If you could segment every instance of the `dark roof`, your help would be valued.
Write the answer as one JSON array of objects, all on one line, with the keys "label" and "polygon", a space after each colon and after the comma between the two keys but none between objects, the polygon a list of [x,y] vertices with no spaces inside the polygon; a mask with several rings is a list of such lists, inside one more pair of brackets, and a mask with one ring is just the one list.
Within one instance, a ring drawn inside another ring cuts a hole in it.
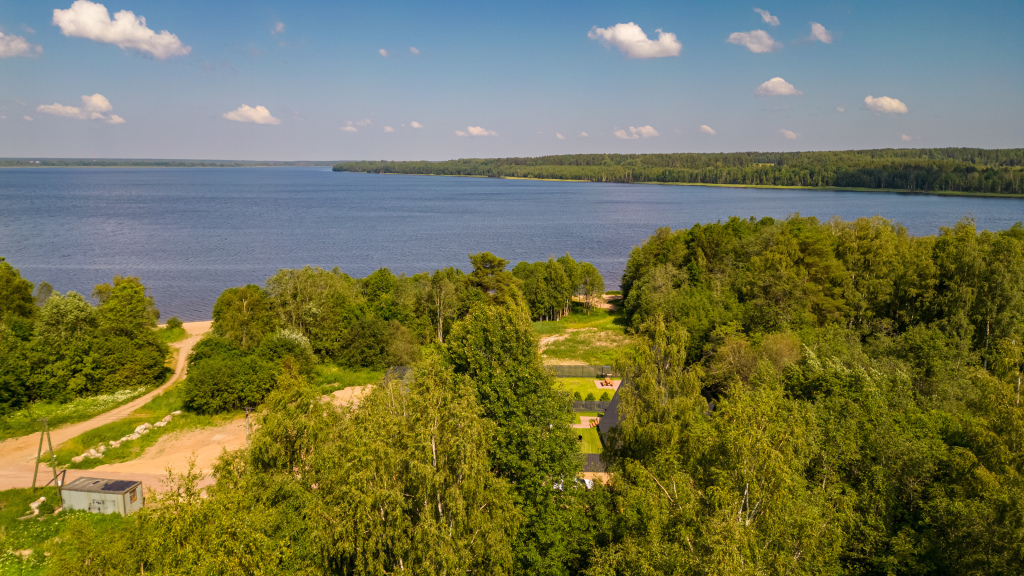
[{"label": "dark roof", "polygon": [[67,491],[99,493],[123,494],[137,486],[141,485],[140,481],[102,479],[86,477],[80,477],[63,486],[62,490]]},{"label": "dark roof", "polygon": [[621,397],[621,392],[623,388],[629,385],[629,381],[628,377],[624,376],[610,403],[604,411],[604,415],[601,419],[599,426],[599,431],[602,441],[606,447],[609,446],[608,433],[612,427],[616,427],[621,423],[619,409]]}]

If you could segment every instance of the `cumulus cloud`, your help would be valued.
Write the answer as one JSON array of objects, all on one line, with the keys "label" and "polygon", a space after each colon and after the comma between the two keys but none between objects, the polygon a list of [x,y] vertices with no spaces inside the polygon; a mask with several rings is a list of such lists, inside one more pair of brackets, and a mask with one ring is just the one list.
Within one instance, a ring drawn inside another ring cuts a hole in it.
[{"label": "cumulus cloud", "polygon": [[780,129],[779,131],[785,138],[793,140],[799,138],[799,134],[790,130],[786,129]]},{"label": "cumulus cloud", "polygon": [[283,34],[286,28],[284,23],[280,21],[277,21],[271,30],[271,35]]},{"label": "cumulus cloud", "polygon": [[382,48],[382,49],[379,50],[379,54],[383,57],[385,57],[385,58],[389,56],[389,54],[387,50]]},{"label": "cumulus cloud", "polygon": [[341,131],[353,133],[358,132],[358,129],[354,126],[352,126],[350,122],[349,124],[340,128]]},{"label": "cumulus cloud", "polygon": [[[107,98],[97,92],[97,94],[81,96],[82,107],[64,105],[57,103],[49,105],[39,105],[35,111],[58,116],[86,120],[97,120],[112,124],[122,124],[126,121],[120,116],[111,113],[112,106]],[[32,120],[26,116],[26,120]]]},{"label": "cumulus cloud", "polygon": [[564,140],[565,138],[565,136],[560,133],[555,133],[556,138],[560,140]]},{"label": "cumulus cloud", "polygon": [[736,32],[731,34],[727,39],[728,43],[744,46],[754,53],[766,53],[771,52],[782,47],[781,43],[774,40],[768,33],[763,30],[755,30],[748,32]]},{"label": "cumulus cloud", "polygon": [[32,44],[23,37],[14,35],[6,35],[0,31],[0,58],[37,55],[42,53],[42,47],[37,45]]},{"label": "cumulus cloud", "polygon": [[811,22],[811,40],[815,39],[827,44],[832,43],[832,37],[830,32],[822,25],[816,22]]},{"label": "cumulus cloud", "polygon": [[864,101],[866,107],[870,110],[881,113],[894,114],[900,114],[907,113],[908,109],[906,105],[898,99],[892,98],[886,96],[875,98],[868,94]]},{"label": "cumulus cloud", "polygon": [[762,96],[800,95],[803,93],[781,77],[775,77],[763,83],[755,90],[755,94]]},{"label": "cumulus cloud", "polygon": [[420,54],[420,50],[418,48],[414,47],[410,47],[409,50],[410,53],[414,55],[418,55]]},{"label": "cumulus cloud", "polygon": [[587,132],[583,131],[580,134],[581,137],[589,137],[589,135]]},{"label": "cumulus cloud", "polygon": [[[363,127],[368,126],[372,124],[372,120],[369,118],[365,118],[355,122],[355,125],[358,126]],[[349,122],[350,125],[353,122]]]},{"label": "cumulus cloud", "polygon": [[612,132],[617,138],[624,139],[650,138],[660,136],[656,129],[649,125],[645,126],[637,127],[629,127],[628,131],[623,129],[617,129]]},{"label": "cumulus cloud", "polygon": [[145,18],[126,10],[118,11],[111,20],[107,8],[102,4],[94,3],[88,0],[76,0],[67,10],[55,9],[53,13],[53,24],[59,26],[64,35],[70,37],[81,37],[99,42],[113,44],[123,49],[132,49],[149,54],[158,59],[189,54],[192,48],[184,45],[177,36],[165,30],[157,33],[147,27]]},{"label": "cumulus cloud", "polygon": [[758,8],[754,8],[754,11],[761,15],[764,22],[772,26],[778,26],[780,23],[779,19],[775,16],[771,15],[767,10],[760,9]]},{"label": "cumulus cloud", "polygon": [[845,108],[841,106],[837,106],[836,109],[839,113],[845,112]]},{"label": "cumulus cloud", "polygon": [[30,116],[26,115],[22,117],[25,121],[32,122],[34,119]]},{"label": "cumulus cloud", "polygon": [[700,132],[704,134],[711,135],[715,135],[716,131],[709,126],[705,124],[699,127]]},{"label": "cumulus cloud", "polygon": [[651,40],[636,23],[630,22],[617,24],[609,28],[603,28],[593,27],[588,33],[588,38],[600,40],[604,45],[616,47],[630,58],[645,59],[672,56],[676,56],[680,53],[682,46],[674,33],[664,32],[659,29],[655,30],[658,34],[658,40]]},{"label": "cumulus cloud", "polygon": [[422,128],[422,124],[416,121],[412,121],[410,124],[411,127],[415,129],[419,129]]},{"label": "cumulus cloud", "polygon": [[472,136],[497,136],[497,133],[479,126],[467,126],[466,131],[456,130],[455,132],[457,136],[465,137]]},{"label": "cumulus cloud", "polygon": [[392,133],[395,131],[393,127],[389,126],[385,126],[383,130],[384,130],[385,133]]},{"label": "cumulus cloud", "polygon": [[267,108],[263,106],[250,107],[244,104],[235,110],[222,114],[223,118],[234,121],[261,124],[277,125],[281,123],[280,119],[273,117]]},{"label": "cumulus cloud", "polygon": [[901,134],[901,140],[905,142],[908,142],[913,140],[914,138],[911,136],[905,134]]}]

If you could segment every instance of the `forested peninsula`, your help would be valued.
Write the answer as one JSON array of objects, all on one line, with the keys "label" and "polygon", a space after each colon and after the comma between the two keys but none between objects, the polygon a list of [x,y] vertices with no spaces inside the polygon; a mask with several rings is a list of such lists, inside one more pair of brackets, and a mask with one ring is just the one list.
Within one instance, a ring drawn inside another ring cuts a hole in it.
[{"label": "forested peninsula", "polygon": [[337,163],[333,171],[568,180],[600,182],[859,189],[935,193],[940,192],[1015,195],[1024,195],[1024,149],[933,148],[803,152],[677,153],[665,154],[581,154],[546,156],[527,158],[461,159],[438,162],[359,161]]}]

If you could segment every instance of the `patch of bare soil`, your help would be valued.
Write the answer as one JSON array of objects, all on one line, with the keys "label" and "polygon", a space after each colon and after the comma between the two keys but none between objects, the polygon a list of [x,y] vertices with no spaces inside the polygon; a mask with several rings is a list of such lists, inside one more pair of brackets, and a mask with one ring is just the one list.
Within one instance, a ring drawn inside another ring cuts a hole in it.
[{"label": "patch of bare soil", "polygon": [[323,399],[330,401],[335,405],[340,407],[342,406],[356,408],[363,398],[373,390],[373,384],[362,386],[353,386],[336,391],[327,396]]}]

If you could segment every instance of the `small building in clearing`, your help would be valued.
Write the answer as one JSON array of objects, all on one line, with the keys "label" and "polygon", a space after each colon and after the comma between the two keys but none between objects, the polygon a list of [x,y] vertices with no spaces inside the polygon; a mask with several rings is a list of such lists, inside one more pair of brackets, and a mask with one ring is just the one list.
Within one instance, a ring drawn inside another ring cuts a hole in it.
[{"label": "small building in clearing", "polygon": [[61,495],[63,499],[63,507],[67,510],[82,510],[95,513],[108,514],[118,513],[125,517],[144,506],[144,499],[141,482],[129,480],[116,480],[80,477],[64,485],[61,489]]}]

